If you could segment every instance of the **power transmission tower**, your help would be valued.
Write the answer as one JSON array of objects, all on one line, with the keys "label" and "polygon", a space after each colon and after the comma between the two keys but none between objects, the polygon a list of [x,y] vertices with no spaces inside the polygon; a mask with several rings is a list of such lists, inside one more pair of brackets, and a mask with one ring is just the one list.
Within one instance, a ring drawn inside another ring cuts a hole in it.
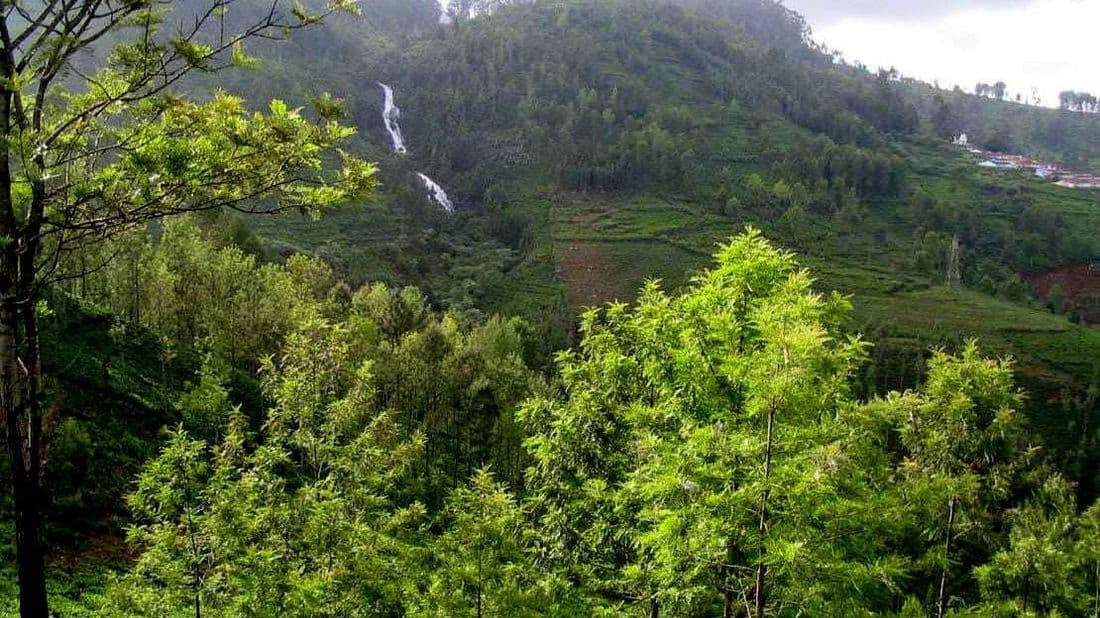
[{"label": "power transmission tower", "polygon": [[961,279],[960,256],[960,241],[958,235],[954,235],[952,243],[951,257],[949,262],[946,281],[948,288],[953,289],[961,287],[962,280]]}]

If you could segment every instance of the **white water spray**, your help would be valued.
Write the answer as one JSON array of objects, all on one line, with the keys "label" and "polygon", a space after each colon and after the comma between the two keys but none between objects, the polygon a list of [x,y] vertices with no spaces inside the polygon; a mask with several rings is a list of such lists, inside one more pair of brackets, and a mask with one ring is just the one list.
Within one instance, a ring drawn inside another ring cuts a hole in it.
[{"label": "white water spray", "polygon": [[[385,96],[383,115],[385,126],[391,137],[395,152],[406,155],[407,149],[399,126],[400,110],[395,103],[395,98],[392,88],[385,84],[377,82],[384,92]],[[454,205],[443,188],[437,183],[426,175],[418,172],[418,176],[428,190],[431,198],[435,201],[449,213],[454,212]]]},{"label": "white water spray", "polygon": [[443,188],[437,183],[423,173],[418,173],[419,177],[429,191],[433,199],[448,212],[454,212],[454,206]]},{"label": "white water spray", "polygon": [[395,104],[395,100],[393,91],[390,86],[377,81],[379,86],[383,89],[385,96],[383,115],[386,130],[389,132],[395,152],[404,155],[407,151],[403,137],[399,126],[400,110]]}]

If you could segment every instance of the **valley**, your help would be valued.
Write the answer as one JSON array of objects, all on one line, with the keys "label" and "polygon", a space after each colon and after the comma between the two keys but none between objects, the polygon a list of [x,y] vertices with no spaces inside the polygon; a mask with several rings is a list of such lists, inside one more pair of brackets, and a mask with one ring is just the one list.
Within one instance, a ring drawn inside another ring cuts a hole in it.
[{"label": "valley", "polygon": [[[1100,462],[1100,191],[1050,182],[1034,170],[1099,169],[1100,116],[977,96],[849,63],[814,42],[803,17],[773,0],[563,0],[452,2],[405,0],[283,6],[235,0],[232,12],[186,0],[161,17],[139,6],[116,8],[138,24],[112,25],[64,66],[85,91],[42,98],[65,148],[41,148],[9,123],[10,211],[48,231],[19,239],[19,273],[41,273],[20,288],[18,344],[44,378],[11,410],[38,420],[12,426],[4,470],[32,461],[45,472],[0,496],[0,616],[27,606],[25,517],[38,514],[51,606],[66,616],[714,616],[863,615],[1086,616],[1099,600]],[[223,37],[278,15],[287,36]],[[97,62],[116,84],[137,83],[121,98],[84,75]],[[161,21],[209,25],[196,41],[159,31]]]},{"label": "valley", "polygon": [[[331,240],[387,227],[377,212],[331,216],[305,235],[261,222],[256,232],[309,251],[320,251],[361,272],[361,264],[378,264],[370,278],[420,285],[438,304],[520,315],[538,324],[570,325],[582,309],[614,300],[629,302],[647,279],[660,279],[668,290],[682,289],[720,244],[750,224],[803,258],[821,290],[838,290],[855,298],[851,328],[883,343],[883,354],[913,364],[902,379],[880,378],[880,384],[912,385],[929,350],[976,339],[991,353],[1016,357],[1021,378],[1038,394],[1030,403],[1052,443],[1065,440],[1058,393],[1083,392],[1094,379],[1100,343],[1095,331],[1045,307],[1047,290],[1030,287],[1035,273],[1096,255],[1094,231],[1100,223],[1097,194],[1053,186],[1025,171],[976,169],[967,151],[921,133],[917,113],[932,97],[907,98],[910,84],[824,64],[811,52],[802,51],[796,29],[784,43],[787,57],[769,58],[766,71],[752,49],[725,57],[709,28],[654,3],[652,16],[611,1],[563,9],[550,5],[510,7],[460,29],[444,30],[411,46],[395,82],[405,109],[403,132],[426,146],[408,156],[446,178],[451,192],[477,207],[454,221],[421,223],[401,212],[399,185],[418,182],[383,160],[395,227],[411,237],[426,226],[458,243],[429,258],[423,239],[399,248],[387,232],[387,257],[370,241],[342,248]],[[981,143],[989,117],[1020,118],[1027,107],[982,99],[965,105],[943,93],[972,128],[971,143]],[[852,124],[846,126],[790,102],[809,97],[807,79],[828,80],[817,106]],[[945,288],[952,235],[961,236],[963,291]],[[352,99],[352,116],[386,119],[390,110],[374,97]],[[1082,115],[1031,108],[1029,113],[1078,133]],[[381,149],[388,131],[380,122],[361,125],[361,137]],[[849,89],[869,99],[852,122],[842,109]],[[645,48],[629,34],[665,18]],[[453,265],[412,271],[399,265],[413,259]],[[1061,160],[1048,144],[1027,147]],[[502,159],[507,144],[525,156]],[[475,247],[460,237],[487,233]],[[759,95],[759,83],[786,91]],[[609,31],[590,28],[591,18],[608,24]],[[695,28],[690,44],[676,28]],[[375,51],[365,49],[368,75]],[[568,342],[572,328],[551,338]],[[450,270],[466,279],[458,287]]]}]

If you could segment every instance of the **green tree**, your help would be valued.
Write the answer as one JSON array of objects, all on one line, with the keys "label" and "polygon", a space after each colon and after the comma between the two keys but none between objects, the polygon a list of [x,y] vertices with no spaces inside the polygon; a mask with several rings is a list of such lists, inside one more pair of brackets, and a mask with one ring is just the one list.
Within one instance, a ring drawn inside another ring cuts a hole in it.
[{"label": "green tree", "polygon": [[960,129],[960,123],[957,113],[951,104],[946,100],[942,94],[936,94],[933,99],[934,107],[932,118],[932,125],[936,135],[942,138],[949,139],[956,137]]},{"label": "green tree", "polygon": [[1077,540],[1075,551],[1082,568],[1084,580],[1083,592],[1088,600],[1085,605],[1087,612],[1094,616],[1100,615],[1100,540],[1100,503],[1095,503],[1081,515]]},{"label": "green tree", "polygon": [[1083,530],[1079,531],[1072,486],[1060,478],[1054,477],[1046,481],[1025,505],[1010,514],[1009,547],[993,555],[989,562],[976,568],[975,573],[991,613],[1006,616],[1085,615],[1096,608],[1095,594],[1089,594],[1085,587],[1085,579],[1096,566],[1088,562],[1088,556],[1078,552],[1078,542],[1096,546],[1096,537],[1085,539]]},{"label": "green tree", "polygon": [[[374,186],[374,167],[349,155],[333,166],[336,148],[354,132],[329,118],[316,123],[280,101],[273,102],[265,114],[248,113],[241,100],[221,93],[204,103],[189,102],[171,91],[188,73],[251,64],[242,43],[259,36],[273,36],[317,22],[326,13],[355,6],[345,0],[335,0],[314,16],[299,6],[288,10],[278,4],[239,25],[224,21],[231,0],[209,0],[173,17],[166,15],[167,2],[94,0],[85,2],[4,3],[0,26],[0,237],[0,413],[5,419],[15,512],[21,615],[40,618],[48,615],[42,533],[43,404],[37,302],[42,287],[51,284],[54,264],[80,247],[172,213],[228,207],[246,210],[293,208],[314,211],[368,191]],[[87,66],[88,51],[109,45],[99,66]]]},{"label": "green tree", "polygon": [[433,512],[441,506],[447,490],[456,488],[480,468],[489,465],[504,482],[519,486],[527,459],[521,445],[523,433],[514,416],[516,409],[536,386],[536,376],[527,366],[524,356],[527,337],[525,324],[519,320],[492,317],[480,324],[453,312],[440,316],[431,312],[421,292],[413,287],[395,291],[377,283],[354,294],[348,322],[357,335],[352,342],[373,360],[377,386],[375,400],[378,408],[390,411],[409,435],[422,432],[425,438],[425,456],[418,481],[423,488],[420,497]]},{"label": "green tree", "polygon": [[1047,305],[1051,312],[1058,314],[1064,313],[1066,308],[1066,302],[1065,295],[1060,285],[1054,283],[1050,288],[1047,294]]},{"label": "green tree", "polygon": [[[206,238],[194,217],[182,216],[164,222],[158,241],[147,243],[142,262],[137,267],[140,290],[137,294],[140,322],[159,334],[183,346],[199,345],[233,366],[255,365],[258,359],[277,350],[282,338],[306,315],[320,310],[317,301],[327,294],[325,273],[328,267],[317,261],[297,255],[291,257],[285,267],[269,264],[261,266],[254,257],[233,246],[219,248]],[[108,296],[117,296],[118,292],[108,292]]]},{"label": "green tree", "polygon": [[208,355],[202,365],[199,382],[195,384],[189,384],[189,389],[177,403],[177,407],[182,411],[184,427],[194,436],[212,443],[220,442],[223,432],[228,428],[231,414],[240,410],[231,403],[229,393],[225,386],[228,368],[212,355]]},{"label": "green tree", "polygon": [[[818,422],[838,415],[846,397],[845,376],[862,356],[862,344],[839,337],[835,320],[845,312],[838,298],[825,301],[809,293],[809,279],[795,269],[793,258],[768,247],[758,236],[748,235],[727,246],[719,256],[719,267],[701,276],[693,292],[673,302],[645,294],[640,302],[654,322],[637,324],[661,349],[678,339],[698,342],[666,369],[673,382],[698,385],[700,393],[689,390],[655,410],[654,429],[643,430],[643,457],[627,488],[638,492],[640,514],[647,527],[640,544],[651,553],[661,585],[662,604],[676,613],[679,603],[722,589],[726,616],[742,612],[762,615],[773,601],[811,606],[819,600],[787,588],[796,578],[791,575],[816,558],[794,550],[815,534],[795,519],[793,504],[803,501],[825,503],[830,482],[808,463],[807,453],[830,443],[829,430]],[[811,498],[792,488],[805,487],[803,475],[819,473],[818,495]],[[835,570],[817,562],[819,579]],[[670,314],[658,317],[652,308],[670,306]],[[702,579],[685,578],[685,573],[703,573]],[[672,340],[657,337],[656,331],[666,331]],[[686,321],[677,325],[676,314],[685,315]],[[741,607],[745,598],[752,600],[750,607]],[[695,372],[676,376],[674,370]]]},{"label": "green tree", "polygon": [[211,571],[211,538],[202,526],[203,490],[211,475],[205,443],[190,439],[182,429],[172,433],[160,456],[145,469],[139,478],[137,488],[128,501],[133,512],[148,523],[130,530],[128,541],[153,548],[133,569],[133,576],[159,578],[166,584],[154,593],[136,596],[131,600],[146,615],[172,615],[182,607],[192,607],[194,617],[201,617],[204,601],[203,596],[207,577]]},{"label": "green tree", "polygon": [[893,394],[886,401],[894,410],[902,448],[900,469],[913,504],[923,511],[920,516],[928,526],[929,537],[937,541],[918,562],[918,567],[936,573],[931,579],[936,616],[947,616],[954,593],[965,590],[966,571],[962,557],[965,552],[1000,546],[997,535],[1013,492],[1021,489],[1022,475],[1028,469],[1034,450],[1029,447],[1019,411],[1022,397],[1014,387],[1011,362],[982,359],[975,343],[970,343],[958,358],[939,352],[929,362],[928,381],[917,393]]},{"label": "green tree", "polygon": [[[288,339],[278,359],[265,362],[265,392],[273,403],[259,435],[250,435],[244,415],[230,410],[224,439],[213,448],[178,433],[159,457],[148,465],[131,500],[137,521],[129,536],[142,551],[136,566],[111,589],[107,611],[129,616],[165,616],[193,607],[193,615],[363,616],[387,613],[401,606],[405,587],[414,584],[400,575],[412,564],[410,541],[414,527],[424,520],[423,508],[417,502],[398,506],[393,498],[406,482],[423,445],[418,435],[407,440],[390,416],[373,408],[371,362],[350,359],[347,329],[315,319],[305,321]],[[170,475],[184,463],[195,473]]]},{"label": "green tree", "polygon": [[484,469],[474,475],[467,487],[461,487],[450,496],[444,516],[447,526],[444,532],[430,544],[430,560],[425,571],[429,575],[426,589],[420,598],[412,600],[412,615],[435,616],[545,616],[554,612],[540,584],[538,571],[525,545],[526,530],[522,510],[513,497]]},{"label": "green tree", "polygon": [[563,402],[535,401],[526,410],[534,435],[529,441],[536,464],[531,473],[532,507],[548,565],[590,580],[593,591],[611,598],[626,597],[648,613],[762,615],[784,608],[827,614],[888,608],[889,584],[901,575],[900,564],[880,545],[883,531],[877,524],[890,509],[880,494],[890,474],[885,456],[861,429],[847,386],[849,375],[864,356],[864,344],[839,332],[849,304],[838,296],[823,297],[811,292],[809,275],[797,269],[792,256],[771,246],[752,230],[720,250],[717,267],[698,277],[693,288],[671,297],[650,283],[632,311],[619,304],[585,314],[580,350],[559,358],[567,398]]}]

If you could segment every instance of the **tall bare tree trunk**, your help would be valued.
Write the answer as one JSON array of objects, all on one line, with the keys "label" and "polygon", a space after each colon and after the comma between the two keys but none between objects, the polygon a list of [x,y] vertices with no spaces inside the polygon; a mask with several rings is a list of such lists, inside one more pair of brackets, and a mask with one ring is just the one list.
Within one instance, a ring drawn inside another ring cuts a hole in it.
[{"label": "tall bare tree trunk", "polygon": [[[36,309],[33,295],[34,261],[37,256],[37,240],[28,244],[26,239],[35,237],[17,224],[15,213],[10,145],[6,143],[0,146],[0,235],[7,240],[0,254],[0,409],[6,428],[12,491],[15,510],[16,549],[21,618],[48,618],[42,521],[43,503],[41,483],[42,423],[39,395],[41,379],[38,357],[37,328],[33,313]],[[12,138],[17,125],[22,126],[18,92],[0,87],[0,130],[4,138]],[[10,80],[15,73],[11,47],[6,46],[0,53],[0,73]],[[44,193],[40,181],[32,185],[33,199],[37,201]],[[8,35],[5,22],[1,33],[7,41]]]},{"label": "tall bare tree trunk", "polygon": [[46,618],[48,614],[42,522],[43,500],[41,483],[42,471],[42,414],[40,398],[40,363],[38,359],[37,329],[34,301],[21,295],[13,279],[18,279],[17,269],[12,266],[18,259],[13,249],[5,250],[0,285],[2,297],[0,301],[0,408],[6,421],[11,477],[15,511],[16,537],[15,541],[19,586],[20,614],[22,618]]},{"label": "tall bare tree trunk", "polygon": [[[44,211],[45,188],[41,181],[35,180],[31,182],[32,196],[29,219],[12,245],[17,247],[17,254],[12,257],[16,266],[16,305],[14,309],[15,331],[17,335],[16,364],[11,375],[15,379],[14,390],[27,416],[27,432],[24,438],[27,501],[23,514],[24,523],[23,530],[26,538],[25,561],[19,565],[28,571],[25,592],[21,581],[21,614],[23,618],[45,618],[49,615],[45,571],[44,515],[45,509],[42,484],[43,466],[46,453],[43,441],[43,393],[38,318],[37,264],[41,215]],[[34,162],[40,169],[43,163],[40,155],[35,155]]]}]

